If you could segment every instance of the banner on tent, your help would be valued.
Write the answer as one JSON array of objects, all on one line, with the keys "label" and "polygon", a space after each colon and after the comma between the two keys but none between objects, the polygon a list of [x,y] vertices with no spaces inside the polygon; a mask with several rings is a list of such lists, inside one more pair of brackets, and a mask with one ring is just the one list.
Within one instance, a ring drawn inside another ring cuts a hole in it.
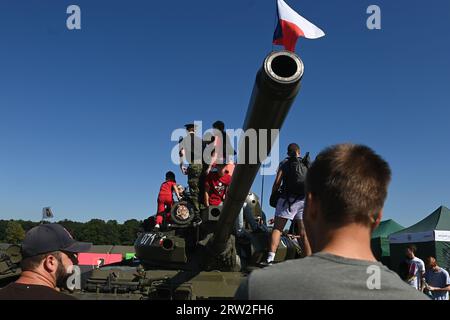
[{"label": "banner on tent", "polygon": [[446,230],[436,230],[434,231],[435,235],[435,241],[439,241],[450,242],[450,231]]},{"label": "banner on tent", "polygon": [[430,231],[414,233],[406,233],[395,235],[389,235],[389,243],[414,243],[421,242],[438,241],[442,241],[446,242],[450,241],[450,231],[434,230],[436,231]]},{"label": "banner on tent", "polygon": [[389,242],[392,243],[410,243],[423,242],[434,241],[434,232],[432,231],[426,231],[428,232],[410,233],[405,233],[397,235],[390,235],[389,238]]}]

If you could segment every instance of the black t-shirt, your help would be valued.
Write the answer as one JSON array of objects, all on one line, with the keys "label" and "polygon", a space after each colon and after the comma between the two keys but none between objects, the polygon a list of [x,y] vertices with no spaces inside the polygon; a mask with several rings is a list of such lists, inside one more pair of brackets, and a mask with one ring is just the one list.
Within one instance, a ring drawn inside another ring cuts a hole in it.
[{"label": "black t-shirt", "polygon": [[202,164],[203,158],[203,151],[205,147],[205,144],[201,138],[197,136],[193,133],[189,133],[187,136],[179,140],[179,149],[185,149],[185,157],[186,161],[190,164]]},{"label": "black t-shirt", "polygon": [[7,286],[1,289],[0,290],[0,300],[78,300],[73,297],[57,291],[49,287],[40,285],[31,285],[15,283],[12,283]]}]

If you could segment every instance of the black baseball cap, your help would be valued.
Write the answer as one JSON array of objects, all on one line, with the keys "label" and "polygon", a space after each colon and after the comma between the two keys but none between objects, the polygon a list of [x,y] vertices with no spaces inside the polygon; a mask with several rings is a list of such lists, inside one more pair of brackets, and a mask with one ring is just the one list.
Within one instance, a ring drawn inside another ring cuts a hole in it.
[{"label": "black baseball cap", "polygon": [[188,123],[190,124],[186,124],[184,125],[186,129],[187,130],[191,129],[195,129],[197,126],[193,123]]},{"label": "black baseball cap", "polygon": [[92,245],[91,243],[79,242],[75,241],[68,231],[64,227],[59,224],[51,223],[53,224],[41,224],[29,230],[26,234],[21,247],[23,259],[24,258],[32,257],[38,255],[56,251],[62,251],[72,253],[88,252]]}]

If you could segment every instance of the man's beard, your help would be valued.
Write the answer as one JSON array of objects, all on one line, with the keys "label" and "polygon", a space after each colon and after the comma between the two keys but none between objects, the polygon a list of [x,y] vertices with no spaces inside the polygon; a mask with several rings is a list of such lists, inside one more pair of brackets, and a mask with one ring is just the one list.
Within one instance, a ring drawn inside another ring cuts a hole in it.
[{"label": "man's beard", "polygon": [[71,274],[67,272],[61,260],[62,259],[58,259],[58,266],[56,272],[56,285],[58,288],[62,288],[67,289],[67,281]]}]

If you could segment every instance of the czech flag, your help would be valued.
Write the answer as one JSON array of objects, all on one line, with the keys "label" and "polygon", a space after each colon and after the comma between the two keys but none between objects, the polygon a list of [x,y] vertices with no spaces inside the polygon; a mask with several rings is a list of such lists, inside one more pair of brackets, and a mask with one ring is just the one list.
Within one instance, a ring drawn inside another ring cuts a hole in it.
[{"label": "czech flag", "polygon": [[277,0],[277,5],[278,23],[274,34],[273,43],[277,45],[283,45],[285,49],[294,52],[296,43],[299,37],[304,37],[308,39],[316,39],[325,36],[325,33],[319,28],[301,16],[284,2],[283,0]]}]

